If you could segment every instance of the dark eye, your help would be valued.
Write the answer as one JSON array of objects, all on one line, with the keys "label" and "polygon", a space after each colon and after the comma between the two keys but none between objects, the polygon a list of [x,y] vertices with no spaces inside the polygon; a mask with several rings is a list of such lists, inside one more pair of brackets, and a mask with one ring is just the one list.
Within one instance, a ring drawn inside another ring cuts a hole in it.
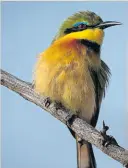
[{"label": "dark eye", "polygon": [[87,26],[88,25],[82,23],[78,25],[78,28],[83,29],[81,28],[86,28]]},{"label": "dark eye", "polygon": [[87,27],[87,23],[85,22],[78,22],[74,24],[73,27],[76,28],[81,29],[85,29]]},{"label": "dark eye", "polygon": [[88,28],[88,22],[78,22],[74,24],[71,28],[67,28],[64,32],[66,34],[70,34],[68,33],[74,32],[81,31],[87,28]]}]

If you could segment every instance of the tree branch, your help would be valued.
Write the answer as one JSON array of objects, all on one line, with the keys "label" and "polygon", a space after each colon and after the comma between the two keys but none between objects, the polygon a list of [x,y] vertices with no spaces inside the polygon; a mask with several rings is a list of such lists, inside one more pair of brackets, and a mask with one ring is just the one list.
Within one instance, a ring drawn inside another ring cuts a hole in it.
[{"label": "tree branch", "polygon": [[[46,97],[40,95],[34,92],[34,90],[32,87],[31,83],[28,83],[19,79],[12,75],[2,70],[1,71],[1,85],[2,85],[17,93],[24,98],[29,101],[32,102],[43,109],[47,111],[56,118],[65,124],[68,122],[72,115],[72,112],[69,110],[64,110],[64,108],[57,108],[57,104],[55,102],[51,102],[49,106],[47,108],[45,103],[46,101]],[[100,132],[98,131],[90,125],[83,120],[79,118],[75,118],[71,125],[71,129],[81,138],[89,142],[97,147],[106,154],[124,165],[127,167],[128,165],[128,151],[121,147],[116,145],[113,145],[111,144],[106,147],[102,145],[103,139],[104,139]]]}]

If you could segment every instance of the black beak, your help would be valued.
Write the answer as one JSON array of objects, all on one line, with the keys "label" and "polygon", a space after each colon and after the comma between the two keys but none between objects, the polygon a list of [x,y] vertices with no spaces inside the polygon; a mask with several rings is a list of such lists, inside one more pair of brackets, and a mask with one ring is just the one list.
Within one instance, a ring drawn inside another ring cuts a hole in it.
[{"label": "black beak", "polygon": [[103,22],[97,25],[95,25],[95,29],[96,28],[104,29],[112,26],[121,25],[121,23],[120,22],[112,21],[105,21],[107,22]]}]

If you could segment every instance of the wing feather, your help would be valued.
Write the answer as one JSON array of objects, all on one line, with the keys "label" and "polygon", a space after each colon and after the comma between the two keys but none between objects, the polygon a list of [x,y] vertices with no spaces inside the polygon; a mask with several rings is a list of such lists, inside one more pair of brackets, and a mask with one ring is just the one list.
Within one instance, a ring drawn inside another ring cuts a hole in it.
[{"label": "wing feather", "polygon": [[106,63],[105,62],[101,60],[101,66],[99,70],[97,71],[96,71],[91,68],[90,69],[91,76],[95,87],[95,99],[96,105],[94,114],[91,120],[91,124],[94,128],[95,127],[98,119],[101,103],[101,102],[103,98],[104,96],[105,98],[105,92],[107,87],[109,83],[109,79],[110,75],[111,75],[110,70]]}]

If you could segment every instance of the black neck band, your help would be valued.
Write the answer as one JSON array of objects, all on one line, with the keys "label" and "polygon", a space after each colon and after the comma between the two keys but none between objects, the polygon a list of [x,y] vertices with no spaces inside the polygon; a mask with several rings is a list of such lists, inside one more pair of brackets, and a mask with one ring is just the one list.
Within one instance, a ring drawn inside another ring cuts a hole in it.
[{"label": "black neck band", "polygon": [[92,42],[88,40],[83,39],[79,41],[88,48],[96,53],[100,53],[100,45],[94,42]]}]

